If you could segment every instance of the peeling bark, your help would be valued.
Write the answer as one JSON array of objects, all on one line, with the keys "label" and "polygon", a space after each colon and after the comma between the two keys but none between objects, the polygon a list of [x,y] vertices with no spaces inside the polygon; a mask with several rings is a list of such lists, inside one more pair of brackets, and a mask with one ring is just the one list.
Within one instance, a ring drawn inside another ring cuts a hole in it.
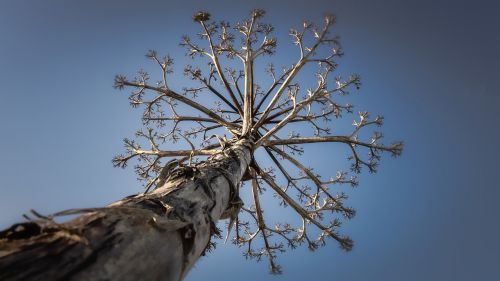
[{"label": "peeling bark", "polygon": [[246,171],[251,160],[252,146],[243,139],[213,156],[206,161],[195,166],[177,169],[165,184],[150,193],[130,196],[103,208],[99,208],[67,211],[60,214],[82,214],[67,223],[58,224],[51,220],[26,222],[14,225],[0,233],[0,280],[181,280],[208,246],[216,222],[226,216],[224,211],[230,207],[233,200],[239,199],[236,188]]}]

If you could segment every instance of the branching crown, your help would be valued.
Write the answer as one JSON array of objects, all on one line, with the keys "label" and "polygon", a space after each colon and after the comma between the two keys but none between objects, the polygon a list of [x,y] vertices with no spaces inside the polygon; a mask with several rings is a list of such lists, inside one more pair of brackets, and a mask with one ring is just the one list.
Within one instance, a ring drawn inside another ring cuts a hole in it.
[{"label": "branching crown", "polygon": [[[358,185],[356,177],[340,170],[330,178],[323,178],[296,158],[304,152],[303,146],[310,143],[340,143],[346,146],[350,154],[352,172],[358,173],[364,168],[375,173],[383,151],[395,156],[401,155],[402,141],[385,146],[381,141],[383,135],[377,131],[365,140],[359,134],[370,127],[381,127],[383,119],[380,115],[373,118],[366,112],[359,112],[350,132],[340,135],[332,135],[332,125],[345,114],[352,114],[352,105],[338,103],[337,97],[348,95],[350,89],[360,87],[360,77],[356,75],[332,77],[338,66],[337,61],[343,54],[338,38],[330,33],[334,20],[334,16],[326,16],[319,26],[305,20],[299,28],[290,30],[289,34],[297,50],[297,59],[293,64],[278,71],[272,63],[265,68],[270,84],[264,87],[256,82],[255,62],[262,56],[275,54],[277,45],[272,26],[261,21],[265,14],[263,10],[253,10],[247,19],[234,25],[224,22],[211,22],[209,12],[198,12],[192,18],[202,28],[196,41],[185,35],[179,44],[186,49],[186,55],[194,59],[199,57],[207,61],[207,67],[186,65],[183,73],[193,81],[193,85],[175,90],[168,84],[174,61],[169,56],[159,57],[156,51],[149,51],[145,56],[159,66],[159,82],[151,82],[150,74],[140,70],[133,80],[120,75],[115,77],[115,88],[132,88],[129,98],[131,106],[143,108],[144,128],[136,133],[136,140],[124,139],[126,153],[112,159],[115,166],[124,167],[132,159],[137,159],[136,172],[145,181],[146,191],[162,185],[165,181],[169,170],[179,166],[192,165],[219,151],[236,140],[245,138],[253,142],[255,151],[262,150],[268,159],[256,159],[249,169],[249,190],[253,202],[246,202],[235,219],[235,234],[232,241],[239,246],[245,246],[245,257],[258,259],[268,257],[271,273],[280,273],[280,268],[275,261],[278,252],[304,244],[312,251],[324,245],[327,237],[332,238],[345,250],[350,250],[353,244],[350,238],[337,233],[341,223],[337,215],[349,220],[356,212],[343,204],[347,195],[343,192],[335,193],[334,186],[343,184]],[[273,190],[281,205],[290,207],[298,214],[299,224],[279,223],[273,226],[265,220],[260,198],[267,187]],[[316,82],[313,88],[303,88],[297,76],[310,65],[316,67]],[[212,95],[217,101],[211,109],[195,100],[199,95]],[[188,145],[185,150],[164,150],[165,143],[183,141]],[[282,133],[289,128],[301,128],[301,132]],[[272,162],[274,167],[260,167],[263,162]],[[241,63],[241,69],[233,68],[237,61]],[[299,124],[309,125],[312,130],[307,129]],[[225,68],[222,62],[229,62]],[[363,150],[369,156],[363,157]]]}]

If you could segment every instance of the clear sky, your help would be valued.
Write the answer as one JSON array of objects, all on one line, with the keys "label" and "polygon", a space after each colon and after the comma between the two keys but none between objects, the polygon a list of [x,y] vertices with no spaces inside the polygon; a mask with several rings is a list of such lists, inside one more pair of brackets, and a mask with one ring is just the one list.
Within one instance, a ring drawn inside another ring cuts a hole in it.
[{"label": "clear sky", "polygon": [[[349,205],[357,209],[357,217],[344,224],[342,231],[355,239],[354,250],[345,254],[333,242],[313,253],[301,248],[278,256],[285,273],[280,276],[269,276],[266,262],[246,261],[236,246],[219,244],[216,251],[201,259],[189,275],[187,280],[379,280],[496,280],[500,274],[500,231],[498,201],[500,197],[499,158],[500,131],[498,123],[500,66],[500,5],[491,0],[459,1],[372,1],[368,0],[340,1],[208,1],[54,0],[48,1],[6,0],[0,2],[0,210],[1,229],[20,219],[31,207],[45,214],[68,208],[101,206],[142,189],[131,169],[122,170],[111,167],[111,158],[122,151],[122,138],[131,136],[140,127],[139,112],[130,108],[125,94],[112,89],[113,76],[118,73],[129,74],[150,64],[143,57],[148,48],[171,54],[182,68],[184,51],[178,45],[181,36],[198,31],[190,16],[199,9],[209,10],[215,19],[236,20],[247,15],[251,8],[265,8],[268,13],[266,20],[274,24],[279,36],[285,39],[289,27],[300,24],[303,19],[320,20],[324,12],[332,12],[339,17],[335,32],[340,35],[346,55],[341,62],[341,73],[361,73],[363,88],[351,98],[357,109],[385,115],[384,131],[388,140],[404,139],[406,147],[402,157],[396,159],[384,158],[377,174],[361,174],[359,188],[350,193]],[[323,153],[303,160],[320,171],[327,171],[322,162],[337,156]],[[295,56],[290,48],[276,55],[277,61]],[[340,155],[337,164],[346,166],[345,155]]]}]

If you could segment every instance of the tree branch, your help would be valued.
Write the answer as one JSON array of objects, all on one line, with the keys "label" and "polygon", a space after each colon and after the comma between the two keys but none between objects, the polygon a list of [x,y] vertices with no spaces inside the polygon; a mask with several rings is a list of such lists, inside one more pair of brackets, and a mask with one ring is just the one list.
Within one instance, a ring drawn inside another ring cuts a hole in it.
[{"label": "tree branch", "polygon": [[266,232],[267,227],[264,221],[262,210],[258,194],[258,182],[256,178],[256,172],[251,168],[252,182],[252,193],[256,211],[256,215],[257,223],[262,235],[270,266],[270,270],[272,274],[277,274],[281,273],[280,267],[273,262],[275,257],[273,253],[275,249],[269,245],[268,236]]},{"label": "tree branch", "polygon": [[234,105],[228,100],[218,91],[210,84],[209,80],[206,79],[206,77],[202,78],[201,75],[201,71],[196,71],[191,68],[189,66],[185,68],[184,72],[189,74],[192,78],[197,80],[203,84],[208,90],[214,94],[219,98],[227,105],[232,109],[237,112],[238,112],[238,108]]},{"label": "tree branch", "polygon": [[200,104],[199,104],[192,100],[176,93],[174,91],[151,86],[146,84],[138,83],[131,82],[126,80],[124,76],[117,76],[115,79],[115,87],[119,88],[123,88],[125,86],[130,86],[138,88],[142,88],[155,91],[167,97],[169,97],[181,102],[195,109],[204,113],[218,123],[228,128],[235,128],[237,126],[225,120],[221,117],[216,114],[212,111]]},{"label": "tree branch", "polygon": [[342,201],[335,197],[331,195],[327,189],[314,173],[309,169],[304,166],[298,161],[286,153],[279,149],[275,147],[269,147],[274,151],[285,159],[289,161],[302,171],[316,186],[317,190],[316,192],[319,197],[319,190],[321,190],[328,198],[333,203],[332,210],[342,213],[348,219],[352,218],[355,214],[354,210],[350,208],[344,207]]},{"label": "tree branch", "polygon": [[351,138],[347,136],[320,136],[318,137],[309,137],[286,139],[268,140],[263,142],[262,145],[270,147],[272,146],[281,145],[304,144],[308,143],[329,142],[337,142],[344,143],[350,145],[357,145],[378,150],[390,152],[392,155],[397,156],[401,154],[403,146],[402,142],[397,142],[389,146],[379,145],[372,142],[368,143],[356,140]]},{"label": "tree branch", "polygon": [[285,202],[289,205],[302,217],[311,222],[315,225],[326,234],[331,237],[335,240],[340,244],[341,248],[348,251],[352,249],[353,243],[351,239],[347,237],[340,237],[339,235],[332,231],[331,226],[330,228],[323,225],[319,222],[310,216],[308,212],[305,210],[296,202],[291,198],[276,184],[272,178],[265,173],[260,172],[259,175]]},{"label": "tree branch", "polygon": [[333,22],[328,16],[325,20],[325,24],[321,33],[317,37],[315,44],[310,48],[308,53],[305,55],[301,51],[301,56],[297,63],[293,67],[290,73],[285,80],[273,97],[272,99],[257,122],[253,127],[253,129],[259,128],[264,122],[271,111],[273,110],[274,106],[279,99],[286,88],[303,66],[306,62],[310,55],[314,54],[314,52],[318,46],[322,43],[323,39],[328,32],[329,27]]},{"label": "tree branch", "polygon": [[210,48],[212,54],[209,56],[212,60],[215,66],[221,80],[223,84],[231,98],[234,104],[237,108],[240,115],[243,116],[243,112],[241,106],[235,96],[231,88],[226,79],[224,74],[221,69],[217,54],[216,53],[214,49],[214,43],[213,45],[211,34],[207,28],[207,27],[204,21],[199,21],[206,33]]},{"label": "tree branch", "polygon": [[294,104],[292,111],[276,125],[271,129],[255,143],[256,147],[260,146],[264,142],[287,124],[294,119],[297,114],[306,106],[314,101],[318,95],[324,94],[324,88],[325,84],[324,77],[320,77],[319,84],[315,91],[309,94],[309,97],[305,99],[298,103],[295,103],[295,99],[296,98],[292,97]]}]

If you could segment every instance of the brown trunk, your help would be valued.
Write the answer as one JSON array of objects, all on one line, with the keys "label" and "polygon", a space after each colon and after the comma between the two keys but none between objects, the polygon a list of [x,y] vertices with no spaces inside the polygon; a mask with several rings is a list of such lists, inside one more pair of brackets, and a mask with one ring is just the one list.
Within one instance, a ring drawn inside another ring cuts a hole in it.
[{"label": "brown trunk", "polygon": [[197,166],[178,168],[164,185],[150,193],[131,196],[103,208],[69,211],[64,214],[85,213],[75,219],[63,224],[57,224],[49,220],[16,224],[0,233],[0,280],[176,280],[181,280],[208,246],[216,223],[219,219],[224,218],[224,212],[238,196],[236,188],[248,167],[251,157],[251,149],[247,142],[240,141]]}]

